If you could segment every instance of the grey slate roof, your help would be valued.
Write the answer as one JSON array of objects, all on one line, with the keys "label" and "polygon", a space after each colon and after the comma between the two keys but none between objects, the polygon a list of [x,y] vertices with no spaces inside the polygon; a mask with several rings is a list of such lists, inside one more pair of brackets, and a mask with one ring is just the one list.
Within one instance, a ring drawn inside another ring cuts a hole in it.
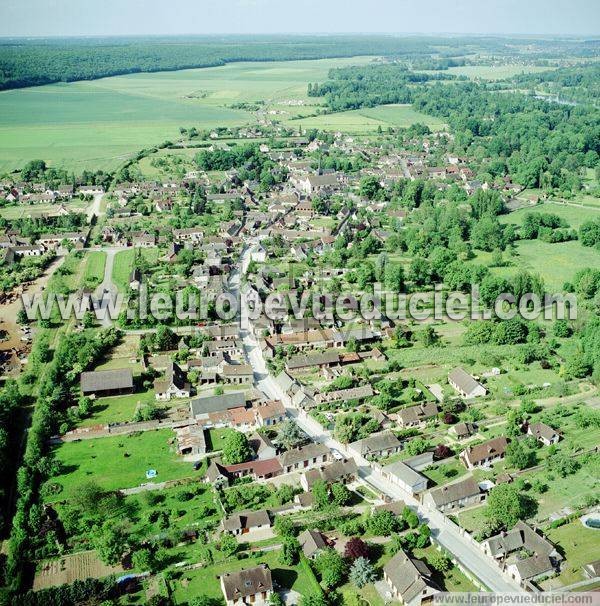
[{"label": "grey slate roof", "polygon": [[364,439],[358,440],[350,444],[351,447],[362,455],[367,455],[380,452],[388,449],[400,447],[401,443],[395,435],[390,431],[385,431],[373,434]]},{"label": "grey slate roof", "polygon": [[193,399],[190,403],[191,416],[195,417],[213,412],[218,412],[228,410],[234,408],[245,407],[246,401],[244,392],[234,392],[220,395],[197,398]]},{"label": "grey slate roof", "polygon": [[85,372],[81,373],[80,379],[80,383],[83,393],[91,393],[99,391],[103,391],[127,389],[133,388],[133,378],[131,369],[117,369],[111,370]]},{"label": "grey slate roof", "polygon": [[263,592],[271,591],[273,586],[270,568],[265,564],[259,566],[225,574],[221,576],[222,584],[226,600],[231,600],[235,601],[244,598]]},{"label": "grey slate roof", "polygon": [[325,445],[317,443],[308,443],[310,444],[293,449],[288,450],[280,456],[280,462],[283,467],[294,465],[298,463],[327,455],[329,454],[329,450]]},{"label": "grey slate roof", "polygon": [[480,493],[479,485],[475,479],[471,477],[461,481],[431,490],[431,496],[436,506],[444,506],[466,498],[479,495]]},{"label": "grey slate roof", "polygon": [[417,596],[428,586],[438,589],[431,579],[431,572],[424,562],[414,559],[408,557],[403,551],[400,551],[385,565],[384,570],[392,585],[399,593],[402,597],[404,603],[409,603]]},{"label": "grey slate roof", "polygon": [[304,554],[307,558],[311,558],[318,550],[326,548],[327,545],[320,532],[316,530],[306,530],[297,537]]}]

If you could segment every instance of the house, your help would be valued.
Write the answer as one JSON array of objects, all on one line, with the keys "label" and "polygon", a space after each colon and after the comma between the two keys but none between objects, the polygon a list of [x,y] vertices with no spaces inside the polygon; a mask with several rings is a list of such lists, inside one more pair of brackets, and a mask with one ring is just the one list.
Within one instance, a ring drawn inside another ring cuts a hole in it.
[{"label": "house", "polygon": [[255,413],[257,420],[259,426],[264,427],[272,426],[285,420],[287,414],[285,408],[280,400],[272,400],[260,404],[254,408]]},{"label": "house", "polygon": [[133,378],[131,369],[117,369],[113,370],[95,371],[81,373],[80,380],[81,389],[84,396],[110,396],[122,394],[132,393],[134,389]]},{"label": "house", "polygon": [[543,422],[539,422],[528,425],[527,434],[534,437],[538,441],[547,446],[558,443],[561,437],[558,432]]},{"label": "house", "polygon": [[348,449],[357,456],[367,458],[373,458],[386,457],[399,452],[402,450],[402,444],[394,434],[388,430],[373,434],[363,439],[353,442],[348,445]]},{"label": "house", "polygon": [[203,426],[196,424],[188,424],[174,428],[176,435],[178,454],[185,456],[199,457],[206,454],[206,443]]},{"label": "house", "polygon": [[471,477],[460,481],[433,489],[423,496],[423,503],[442,512],[445,512],[480,503],[485,498],[485,494],[480,490],[478,482]]},{"label": "house", "polygon": [[461,396],[467,399],[484,396],[488,393],[484,386],[462,368],[458,367],[450,372],[448,376],[448,382]]},{"label": "house", "polygon": [[367,385],[335,391],[321,393],[317,395],[316,400],[317,404],[323,403],[361,401],[367,398],[374,396],[375,394],[370,384]]},{"label": "house", "polygon": [[142,273],[138,268],[134,268],[130,275],[129,282],[129,288],[136,291],[140,289],[142,282]]},{"label": "house", "polygon": [[301,486],[307,491],[311,489],[315,482],[319,481],[323,481],[328,484],[333,483],[341,483],[346,484],[356,479],[358,470],[356,463],[354,459],[337,460],[325,466],[314,468],[303,473],[300,479]]},{"label": "house", "polygon": [[229,340],[239,340],[240,332],[239,324],[235,323],[227,324],[211,325],[206,327],[205,330],[208,335],[211,339],[216,341]]},{"label": "house", "polygon": [[259,566],[238,571],[226,573],[220,576],[221,589],[225,600],[226,606],[242,606],[248,604],[253,604],[257,606],[263,606],[269,603],[270,598],[273,593],[273,585],[270,568],[265,564]]},{"label": "house", "polygon": [[197,228],[185,228],[183,229],[173,229],[173,240],[176,242],[188,242],[197,243],[202,241],[204,237],[204,233],[201,229]]},{"label": "house", "polygon": [[508,443],[506,436],[500,436],[482,443],[465,449],[459,456],[461,460],[468,469],[472,469],[476,467],[489,467],[494,463],[500,460],[504,457]]},{"label": "house", "polygon": [[223,367],[221,374],[223,381],[230,384],[253,383],[253,370],[251,366],[246,364],[228,364]]},{"label": "house", "polygon": [[400,550],[383,568],[383,578],[390,588],[392,598],[399,601],[407,606],[418,606],[425,602],[430,604],[433,595],[437,594],[440,590],[432,579],[432,572],[424,562],[408,556],[404,551]]},{"label": "house", "polygon": [[411,427],[419,427],[424,425],[428,419],[435,417],[439,413],[439,409],[436,403],[432,402],[426,402],[421,404],[403,409],[397,412],[397,416],[399,425],[404,428]]},{"label": "house", "polygon": [[305,557],[309,559],[313,559],[317,556],[319,552],[327,547],[327,544],[322,534],[317,530],[306,530],[298,535],[298,541]]},{"label": "house", "polygon": [[271,520],[270,513],[266,510],[261,510],[257,511],[250,511],[234,513],[230,516],[223,519],[222,524],[223,530],[231,533],[237,536],[264,529],[271,528]]},{"label": "house", "polygon": [[249,444],[257,459],[262,460],[272,459],[276,457],[277,453],[277,449],[273,444],[268,437],[257,432],[253,432],[248,438]]},{"label": "house", "polygon": [[475,423],[467,422],[462,422],[456,424],[449,428],[448,432],[454,437],[458,440],[462,440],[472,436],[477,433],[477,426]]},{"label": "house", "polygon": [[246,405],[246,400],[243,392],[234,392],[220,395],[208,396],[196,398],[190,401],[190,417],[199,420],[204,420],[208,419],[209,413],[221,412],[236,408],[244,408]]},{"label": "house", "polygon": [[489,538],[481,543],[484,552],[499,561],[511,577],[520,582],[534,580],[553,573],[558,569],[563,558],[552,543],[524,522],[519,520],[511,530]]},{"label": "house", "polygon": [[186,381],[186,375],[176,362],[169,361],[166,368],[165,377],[162,379],[156,379],[154,382],[155,398],[160,401],[168,401],[172,398],[185,398],[190,397],[191,388],[190,384]]},{"label": "house", "polygon": [[251,260],[258,263],[262,263],[266,262],[267,254],[266,250],[262,244],[258,244],[251,252]]},{"label": "house", "polygon": [[222,465],[222,468],[227,477],[236,478],[240,478],[248,476],[255,480],[266,480],[277,476],[282,473],[282,466],[278,458],[255,460],[233,465]]},{"label": "house", "polygon": [[295,470],[302,469],[306,469],[324,463],[329,460],[330,455],[330,451],[325,445],[317,443],[308,443],[310,444],[293,449],[288,450],[279,457],[280,462],[283,469],[284,473],[289,473]]},{"label": "house", "polygon": [[403,461],[397,461],[384,466],[381,470],[382,475],[391,482],[395,484],[411,495],[417,494],[426,490],[428,481],[426,477],[420,474]]}]

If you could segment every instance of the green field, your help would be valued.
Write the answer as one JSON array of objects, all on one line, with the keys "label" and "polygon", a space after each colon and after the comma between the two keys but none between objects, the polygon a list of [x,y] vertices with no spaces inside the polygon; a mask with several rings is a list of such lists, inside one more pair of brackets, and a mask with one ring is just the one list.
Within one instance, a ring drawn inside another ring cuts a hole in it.
[{"label": "green field", "polygon": [[545,203],[526,208],[500,216],[499,219],[501,223],[510,223],[521,226],[527,214],[551,214],[559,216],[567,222],[571,228],[578,229],[584,221],[600,218],[600,211],[591,208],[569,206],[550,203]]},{"label": "green field", "polygon": [[466,76],[471,79],[498,80],[512,77],[516,75],[530,73],[539,73],[555,68],[539,66],[531,65],[515,65],[468,65],[449,68],[446,73],[457,75]]},{"label": "green field", "polygon": [[142,255],[151,263],[155,263],[158,260],[159,252],[157,248],[147,248],[142,249],[129,249],[118,252],[115,256],[112,277],[113,282],[121,292],[126,292],[129,288],[129,282],[136,252],[140,250]]},{"label": "green field", "polygon": [[286,121],[288,125],[300,125],[308,130],[313,128],[334,131],[340,131],[350,134],[362,134],[375,131],[380,125],[383,129],[390,127],[407,127],[417,122],[426,124],[433,130],[440,130],[445,126],[442,120],[418,112],[406,105],[388,105],[371,108],[367,108],[304,118],[290,119]]},{"label": "green field", "polygon": [[548,243],[538,240],[525,240],[516,243],[517,255],[514,259],[514,266],[503,268],[494,268],[493,272],[508,277],[521,270],[527,270],[531,272],[540,274],[550,289],[561,290],[566,281],[570,281],[578,270],[588,267],[596,268],[600,267],[600,252],[596,249],[582,246],[578,241],[572,241],[560,243]]},{"label": "green field", "polygon": [[149,404],[155,402],[154,392],[141,392],[129,395],[100,398],[96,399],[93,403],[91,415],[81,422],[80,426],[91,426],[103,424],[132,421],[138,404]]},{"label": "green field", "polygon": [[[229,107],[235,103],[263,100],[273,104],[295,99],[312,104],[306,94],[308,83],[326,80],[329,69],[341,66],[368,63],[372,57],[357,57],[343,59],[258,63],[236,63],[220,67],[148,74],[144,73],[66,84],[57,84],[0,92],[0,171],[17,169],[31,159],[39,158],[78,171],[85,169],[112,169],[137,150],[179,137],[179,126],[204,129],[253,123],[256,119],[252,113]],[[282,105],[278,108],[284,112],[288,106]],[[291,114],[298,108],[289,107]]]},{"label": "green field", "polygon": [[274,579],[278,582],[280,586],[293,589],[302,595],[317,594],[321,591],[307,562],[303,560],[297,565],[292,567],[284,565],[279,562],[279,551],[272,551],[239,560],[232,559],[203,568],[183,571],[176,584],[173,594],[174,603],[178,605],[186,604],[190,598],[202,595],[221,601],[222,593],[216,577],[226,572],[231,572],[256,566],[261,563],[265,563],[270,567]]},{"label": "green field", "polygon": [[95,288],[101,284],[104,278],[105,267],[106,263],[106,253],[102,251],[89,251],[86,256],[86,261],[84,273],[84,282],[87,287],[91,288]]},{"label": "green field", "polygon": [[[106,490],[114,490],[138,486],[148,482],[161,482],[195,475],[192,466],[179,458],[170,442],[174,439],[173,431],[165,429],[124,436],[115,436],[64,443],[55,448],[54,452],[63,469],[62,474],[52,480],[61,485],[63,489],[59,494],[52,496],[49,500],[67,500],[75,494],[82,483],[93,481]],[[145,474],[148,469],[154,469],[159,473],[154,480],[147,480]]]}]

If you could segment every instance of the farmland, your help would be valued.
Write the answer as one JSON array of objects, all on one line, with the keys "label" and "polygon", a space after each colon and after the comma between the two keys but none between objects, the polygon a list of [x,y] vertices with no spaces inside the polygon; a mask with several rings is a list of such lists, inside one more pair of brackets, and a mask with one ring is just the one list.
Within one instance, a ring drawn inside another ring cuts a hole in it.
[{"label": "farmland", "polygon": [[43,158],[53,164],[80,171],[86,168],[112,169],[136,151],[178,136],[179,126],[195,126],[201,129],[248,124],[256,120],[248,111],[230,108],[230,104],[255,101],[279,102],[293,99],[307,102],[306,91],[308,82],[323,80],[331,68],[346,65],[365,64],[372,60],[369,56],[356,58],[264,63],[236,63],[221,67],[112,77],[94,81],[59,84],[0,92],[0,171],[18,168],[33,158]]}]

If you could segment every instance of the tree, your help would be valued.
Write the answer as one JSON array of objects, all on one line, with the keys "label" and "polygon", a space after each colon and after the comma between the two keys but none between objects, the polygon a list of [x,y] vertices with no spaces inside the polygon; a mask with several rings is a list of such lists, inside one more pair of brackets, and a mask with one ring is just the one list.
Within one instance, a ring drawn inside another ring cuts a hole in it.
[{"label": "tree", "polygon": [[299,606],[329,606],[328,602],[323,594],[308,594],[306,595],[302,595],[300,599]]},{"label": "tree", "polygon": [[282,423],[279,429],[277,438],[279,443],[287,450],[295,447],[301,444],[304,440],[304,435],[295,421],[291,420],[287,420]]},{"label": "tree", "polygon": [[328,486],[326,482],[322,480],[316,480],[311,489],[312,496],[313,496],[315,508],[319,510],[327,509],[330,504],[329,490]]},{"label": "tree", "polygon": [[219,549],[226,557],[230,557],[236,553],[239,545],[234,535],[228,533],[224,533],[220,539],[219,545]]},{"label": "tree", "polygon": [[373,200],[382,189],[379,180],[376,176],[366,176],[361,179],[359,187],[359,194],[369,200]]},{"label": "tree", "polygon": [[416,528],[419,524],[419,518],[417,514],[410,508],[407,505],[403,510],[402,516],[408,527],[412,529]]},{"label": "tree", "polygon": [[348,488],[343,483],[337,482],[332,484],[330,488],[332,493],[333,503],[338,506],[343,506],[347,505],[351,502],[352,498],[352,494]]},{"label": "tree", "polygon": [[367,544],[361,539],[357,537],[354,537],[349,539],[345,546],[344,555],[347,559],[355,560],[358,558],[363,558],[368,559],[369,555],[369,550]]},{"label": "tree", "polygon": [[160,325],[157,329],[153,339],[154,348],[160,351],[167,351],[172,349],[176,345],[177,341],[177,335],[168,327],[164,325]]},{"label": "tree", "polygon": [[368,520],[368,528],[375,536],[389,536],[398,530],[399,526],[398,521],[392,512],[385,510],[379,510],[374,512]]},{"label": "tree", "polygon": [[269,606],[285,606],[285,603],[279,593],[274,591],[271,595],[269,599]]},{"label": "tree", "polygon": [[327,590],[332,589],[339,585],[343,580],[346,570],[346,565],[341,555],[334,548],[327,548],[320,551],[315,560],[315,567],[321,577],[321,585]]},{"label": "tree", "polygon": [[451,568],[452,564],[451,560],[447,553],[443,552],[435,552],[428,558],[428,562],[433,569],[441,573],[447,572]]},{"label": "tree", "polygon": [[422,343],[426,347],[431,347],[435,345],[439,342],[439,336],[435,330],[432,326],[427,326],[419,333],[419,337]]},{"label": "tree", "polygon": [[377,577],[374,567],[369,561],[369,560],[363,557],[359,557],[354,562],[351,567],[349,574],[349,577],[353,584],[360,589],[367,584],[375,581]]},{"label": "tree", "polygon": [[524,469],[533,465],[535,458],[535,453],[531,450],[525,447],[520,440],[514,439],[507,446],[505,458],[508,465],[517,469]]},{"label": "tree", "polygon": [[246,435],[235,430],[231,430],[225,435],[223,447],[223,460],[225,463],[230,465],[242,463],[249,460],[252,456],[252,451]]},{"label": "tree", "polygon": [[273,526],[276,533],[280,536],[284,537],[291,536],[296,536],[297,530],[293,521],[289,516],[281,515],[277,515],[275,518],[274,524]]},{"label": "tree", "polygon": [[283,541],[281,550],[280,555],[280,559],[281,563],[286,565],[291,566],[297,563],[299,557],[300,549],[300,545],[298,541],[295,537],[291,536],[286,536]]},{"label": "tree", "polygon": [[487,517],[493,522],[500,524],[506,528],[511,528],[520,520],[529,518],[535,513],[535,504],[531,499],[519,492],[518,488],[514,485],[510,484],[502,484],[494,487],[490,492],[488,498]]},{"label": "tree", "polygon": [[155,572],[157,563],[156,559],[152,551],[146,548],[142,548],[134,552],[132,556],[132,560],[134,568],[141,572]]},{"label": "tree", "polygon": [[113,566],[119,563],[127,548],[127,534],[124,528],[121,524],[115,524],[112,520],[108,520],[100,527],[96,527],[92,533],[92,542],[97,552],[98,556],[105,564]]},{"label": "tree", "polygon": [[556,473],[563,478],[576,472],[579,468],[579,464],[577,460],[561,452],[555,452],[557,453],[550,454],[546,460],[546,464],[548,471]]}]

